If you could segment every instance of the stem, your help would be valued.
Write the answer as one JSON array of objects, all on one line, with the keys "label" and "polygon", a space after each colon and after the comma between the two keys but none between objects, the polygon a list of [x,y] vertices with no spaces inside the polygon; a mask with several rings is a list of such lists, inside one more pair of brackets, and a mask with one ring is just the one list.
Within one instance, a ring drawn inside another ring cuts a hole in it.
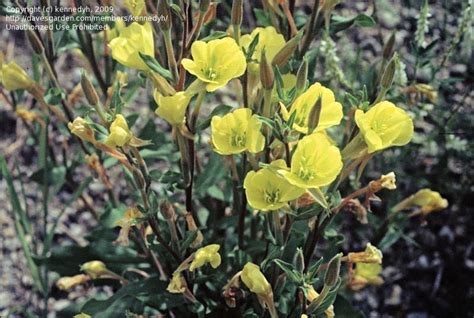
[{"label": "stem", "polygon": [[[241,200],[239,217],[238,232],[238,236],[239,248],[242,249],[244,248],[244,239],[245,221],[245,217],[247,210],[247,199],[245,191],[243,187],[242,186]],[[243,152],[242,159],[242,176],[241,180],[244,180],[247,168],[247,155]]]},{"label": "stem", "polygon": [[179,78],[176,59],[174,53],[174,51],[171,36],[171,30],[165,30],[161,33],[163,33],[164,40],[167,56],[168,66],[171,72],[172,76],[174,82],[177,83]]},{"label": "stem", "polygon": [[274,229],[276,240],[278,245],[281,246],[284,244],[284,238],[282,229],[281,222],[279,215],[279,211],[277,210],[278,211],[274,211],[268,212],[272,214],[272,221]]},{"label": "stem", "polygon": [[160,233],[158,223],[155,216],[151,216],[148,221],[150,226],[158,241],[173,257],[178,263],[181,263],[181,260],[178,254],[170,248],[170,247],[163,238]]}]

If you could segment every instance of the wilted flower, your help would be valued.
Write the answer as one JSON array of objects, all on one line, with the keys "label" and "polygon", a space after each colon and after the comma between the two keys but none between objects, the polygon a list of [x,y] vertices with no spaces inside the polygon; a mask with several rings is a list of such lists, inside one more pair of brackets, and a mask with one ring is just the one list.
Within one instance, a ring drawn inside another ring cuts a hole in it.
[{"label": "wilted flower", "polygon": [[90,261],[83,264],[82,265],[80,269],[83,271],[93,279],[95,279],[101,276],[109,273],[109,272],[104,263],[100,261],[94,260],[95,261]]},{"label": "wilted flower", "polygon": [[292,114],[296,113],[293,128],[299,132],[307,134],[309,124],[310,114],[318,99],[321,99],[321,111],[317,125],[316,131],[320,131],[335,125],[339,124],[343,116],[342,107],[340,103],[335,101],[335,97],[333,92],[319,83],[315,83],[308,88],[303,94],[296,98],[289,111],[287,109],[283,104],[281,109],[284,120],[288,121]]},{"label": "wilted flower", "polygon": [[246,60],[244,55],[234,39],[228,37],[222,39],[212,40],[208,42],[198,41],[194,42],[191,49],[193,59],[182,59],[182,66],[190,73],[194,75],[203,82],[207,83],[206,87],[207,91],[211,92],[226,85],[232,79],[240,76],[245,72],[246,66]]},{"label": "wilted flower", "polygon": [[93,143],[97,142],[96,141],[94,131],[90,125],[82,118],[81,117],[77,117],[73,122],[68,123],[68,127],[72,134],[76,135],[77,136],[83,140]]},{"label": "wilted flower", "polygon": [[249,205],[256,209],[264,211],[273,210],[277,210],[285,206],[288,202],[296,199],[302,195],[305,191],[305,190],[291,184],[283,177],[276,172],[277,169],[286,168],[285,160],[276,160],[271,163],[270,167],[263,168],[256,172],[254,171],[249,171],[244,181],[244,186]]},{"label": "wilted flower", "polygon": [[11,91],[20,89],[24,89],[28,90],[36,83],[29,76],[24,69],[19,66],[16,62],[12,61],[8,63],[1,64],[1,73],[0,77],[4,86],[6,90]]},{"label": "wilted flower", "polygon": [[183,276],[182,276],[181,272],[177,272],[173,273],[172,278],[167,288],[167,291],[171,293],[184,293],[186,290],[187,286]]},{"label": "wilted flower", "polygon": [[340,172],[343,166],[339,149],[334,145],[324,133],[316,133],[307,136],[300,140],[291,160],[291,168],[278,170],[290,183],[301,188],[316,188],[328,185],[335,180],[337,176]]},{"label": "wilted flower", "polygon": [[375,285],[377,286],[383,284],[384,282],[383,278],[380,275],[382,271],[382,267],[380,264],[372,263],[357,263],[352,279],[350,280],[348,284],[351,289],[356,291],[361,289],[368,285]]},{"label": "wilted flower", "polygon": [[[265,54],[268,61],[272,61],[275,56],[281,49],[285,44],[285,40],[283,35],[279,34],[273,26],[269,26],[264,28],[258,27],[253,30],[251,34],[243,35],[240,40],[241,45],[247,52],[250,45],[257,35],[259,36],[258,42],[251,58],[259,64],[262,51],[265,50]],[[249,70],[254,72],[258,72],[258,66],[254,63],[249,64]]]},{"label": "wilted flower", "polygon": [[128,236],[131,228],[136,225],[137,219],[143,217],[143,215],[137,207],[133,207],[126,210],[123,217],[119,219],[115,224],[121,228],[118,237],[114,243],[124,246],[128,246],[129,243]]},{"label": "wilted flower", "polygon": [[133,136],[123,115],[117,114],[115,119],[109,127],[110,133],[104,143],[108,146],[113,148],[117,147],[121,147],[130,141]]},{"label": "wilted flower", "polygon": [[81,274],[73,276],[69,277],[69,276],[62,277],[56,282],[56,286],[61,290],[68,290],[78,285],[84,284],[90,280],[89,276],[82,274]]},{"label": "wilted flower", "polygon": [[365,113],[361,110],[356,110],[355,115],[355,120],[360,132],[368,147],[368,153],[372,153],[392,146],[402,146],[410,142],[413,135],[413,121],[403,109],[396,107],[392,102],[384,101],[377,104]]},{"label": "wilted flower", "polygon": [[264,137],[260,130],[262,124],[254,114],[252,117],[252,111],[248,108],[240,108],[222,117],[214,116],[211,121],[212,141],[215,151],[223,155],[237,154],[247,150],[252,153],[256,153],[262,151],[264,147],[265,141]]},{"label": "wilted flower", "polygon": [[392,190],[396,189],[396,177],[394,172],[391,172],[386,175],[382,175],[380,179],[381,183],[381,186],[386,189]]},{"label": "wilted flower", "polygon": [[191,264],[189,270],[193,271],[197,268],[204,266],[206,263],[210,263],[213,268],[217,268],[221,263],[221,257],[219,253],[220,245],[216,244],[212,244],[201,248],[197,250],[194,256],[194,259]]},{"label": "wilted flower", "polygon": [[38,114],[33,111],[29,111],[29,110],[23,107],[17,107],[16,112],[15,110],[16,115],[22,119],[27,122],[32,122],[38,118]]},{"label": "wilted flower", "polygon": [[364,252],[350,252],[347,257],[349,262],[356,263],[370,263],[381,264],[383,256],[381,251],[377,248],[369,243],[367,243],[366,248]]},{"label": "wilted flower", "polygon": [[145,71],[149,68],[139,55],[139,52],[149,56],[154,56],[154,43],[152,27],[150,23],[146,23],[142,25],[134,21],[131,25],[120,30],[120,35],[112,40],[109,45],[112,50],[112,57],[120,63],[128,67],[134,68]]},{"label": "wilted flower", "polygon": [[444,209],[448,206],[448,201],[441,196],[439,192],[433,191],[429,189],[422,189],[417,192],[396,205],[393,209],[396,211],[398,211],[416,206],[420,208],[420,214],[426,215],[432,212]]},{"label": "wilted flower", "polygon": [[79,313],[81,314],[78,314],[72,317],[75,318],[91,318],[93,317],[89,315],[84,313]]},{"label": "wilted flower", "polygon": [[155,111],[156,114],[166,120],[170,125],[177,126],[181,125],[185,119],[185,115],[187,107],[191,98],[184,92],[178,92],[172,96],[164,96],[160,94],[157,90],[155,90],[154,97],[158,107]]},{"label": "wilted flower", "polygon": [[250,291],[258,295],[265,296],[272,292],[271,286],[261,271],[259,266],[253,263],[247,262],[242,271],[241,278],[244,284],[248,287]]}]

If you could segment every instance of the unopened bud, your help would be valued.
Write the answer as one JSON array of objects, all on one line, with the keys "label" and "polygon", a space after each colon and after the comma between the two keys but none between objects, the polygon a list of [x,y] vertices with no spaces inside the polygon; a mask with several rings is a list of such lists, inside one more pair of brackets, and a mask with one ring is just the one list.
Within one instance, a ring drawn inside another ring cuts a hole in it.
[{"label": "unopened bud", "polygon": [[392,32],[391,36],[390,37],[384,47],[383,52],[383,58],[384,60],[388,60],[392,57],[393,53],[393,50],[395,42],[395,32]]},{"label": "unopened bud", "polygon": [[304,261],[304,257],[303,252],[301,248],[297,248],[297,249],[296,253],[294,257],[293,264],[297,270],[301,273],[303,273],[305,268]]},{"label": "unopened bud", "polygon": [[398,62],[398,55],[395,54],[392,58],[389,63],[386,67],[382,76],[381,80],[381,84],[382,88],[387,89],[389,89],[392,85],[392,84],[397,66]]},{"label": "unopened bud", "polygon": [[175,211],[173,205],[167,200],[165,200],[161,202],[160,207],[160,211],[164,218],[168,219],[169,220],[174,218],[175,216]]},{"label": "unopened bud", "polygon": [[339,277],[342,253],[339,253],[330,260],[327,271],[324,278],[324,284],[329,287],[333,287],[337,282]]},{"label": "unopened bud", "polygon": [[305,89],[307,80],[308,72],[308,63],[306,58],[304,58],[303,61],[300,66],[297,73],[296,87],[296,91],[298,92],[302,92]]},{"label": "unopened bud", "polygon": [[322,97],[320,96],[319,95],[315,103],[310,112],[308,122],[308,134],[310,134],[314,131],[315,131],[318,126],[320,118],[322,107]]},{"label": "unopened bud", "polygon": [[39,54],[43,54],[44,50],[44,47],[42,43],[37,34],[33,31],[29,29],[26,31],[27,37],[35,53]]},{"label": "unopened bud", "polygon": [[94,106],[99,104],[99,98],[97,93],[94,87],[89,79],[85,73],[84,71],[81,76],[81,86],[83,90],[84,94],[87,99],[89,103],[89,104]]},{"label": "unopened bud", "polygon": [[299,32],[299,33],[289,40],[285,45],[274,57],[272,61],[272,65],[275,65],[281,68],[286,64],[298,46],[300,40],[302,36],[302,32]]},{"label": "unopened bud", "polygon": [[260,67],[260,79],[262,84],[262,88],[270,90],[273,89],[274,83],[274,73],[272,67],[268,62],[268,61],[266,57],[265,50],[262,50],[261,54]]},{"label": "unopened bud", "polygon": [[234,0],[232,5],[231,18],[231,24],[234,26],[239,26],[242,24],[243,14],[243,0]]},{"label": "unopened bud", "polygon": [[106,266],[103,262],[95,260],[96,261],[90,261],[83,264],[80,269],[90,276],[93,280],[101,276],[109,273],[109,272],[106,267]]},{"label": "unopened bud", "polygon": [[133,172],[134,179],[137,184],[138,188],[140,189],[144,189],[146,184],[145,181],[143,174],[138,168],[134,167],[133,166],[132,174]]},{"label": "unopened bud", "polygon": [[171,29],[171,17],[170,10],[168,2],[168,0],[160,0],[158,6],[157,11],[161,18],[159,20],[159,25],[162,31],[166,31]]},{"label": "unopened bud", "polygon": [[200,3],[199,10],[201,13],[202,14],[206,13],[208,9],[210,4],[210,0],[201,0]]}]

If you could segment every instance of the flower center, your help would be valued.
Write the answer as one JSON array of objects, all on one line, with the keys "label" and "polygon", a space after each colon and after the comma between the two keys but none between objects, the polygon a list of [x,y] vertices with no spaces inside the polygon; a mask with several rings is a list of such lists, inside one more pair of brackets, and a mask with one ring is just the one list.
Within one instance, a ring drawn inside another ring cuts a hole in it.
[{"label": "flower center", "polygon": [[265,190],[264,193],[264,198],[265,202],[270,204],[277,203],[279,199],[279,194],[280,190],[276,189],[277,190],[273,189],[274,190]]},{"label": "flower center", "polygon": [[246,141],[246,132],[239,133],[235,131],[232,131],[231,141],[231,145],[235,147],[245,147]]},{"label": "flower center", "polygon": [[217,76],[217,74],[216,70],[212,67],[208,67],[207,69],[203,70],[203,71],[207,78],[209,78],[211,80],[215,80]]},{"label": "flower center", "polygon": [[314,178],[316,174],[314,170],[307,167],[307,159],[304,157],[302,157],[301,160],[301,165],[297,173],[298,177],[305,181],[309,181],[313,179]]}]

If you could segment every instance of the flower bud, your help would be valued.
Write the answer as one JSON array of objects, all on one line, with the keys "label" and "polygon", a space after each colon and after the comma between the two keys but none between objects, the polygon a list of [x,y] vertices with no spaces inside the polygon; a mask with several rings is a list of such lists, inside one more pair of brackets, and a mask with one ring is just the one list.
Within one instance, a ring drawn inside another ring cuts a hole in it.
[{"label": "flower bud", "polygon": [[381,84],[382,88],[387,89],[389,89],[392,85],[392,84],[397,66],[398,62],[398,55],[395,54],[386,67],[382,76],[381,80]]},{"label": "flower bud", "polygon": [[208,9],[210,4],[210,0],[201,0],[200,3],[199,8],[199,12],[200,10],[201,14],[205,14],[206,13]]},{"label": "flower bud", "polygon": [[239,26],[242,24],[243,14],[243,0],[234,0],[232,4],[231,17],[231,23],[235,28],[235,26]]},{"label": "flower bud", "polygon": [[308,122],[308,134],[310,134],[314,131],[315,131],[318,126],[320,119],[321,112],[322,108],[322,98],[323,97],[319,96],[316,101],[310,112]]},{"label": "flower bud", "polygon": [[84,94],[87,99],[89,103],[89,104],[94,106],[99,104],[99,98],[97,93],[94,87],[85,73],[86,72],[82,72],[81,77],[81,86],[83,90]]},{"label": "flower bud", "polygon": [[78,285],[84,284],[90,280],[89,276],[83,274],[79,274],[71,277],[68,276],[62,277],[56,282],[56,286],[61,290],[65,291],[70,289]]},{"label": "flower bud", "polygon": [[108,274],[108,270],[103,262],[95,260],[96,261],[90,261],[83,264],[82,265],[80,269],[83,271],[93,279],[99,278],[99,277],[103,275]]},{"label": "flower bud", "polygon": [[364,252],[353,252],[349,253],[347,257],[349,262],[354,263],[372,263],[381,264],[383,256],[381,251],[377,248],[369,243],[368,242],[366,248]]},{"label": "flower bud", "polygon": [[36,83],[29,76],[24,69],[19,66],[16,62],[12,61],[13,62],[2,64],[1,67],[1,76],[3,84],[6,90],[11,91],[21,89],[25,89],[27,90],[32,88]]},{"label": "flower bud", "polygon": [[274,73],[272,67],[268,62],[266,57],[265,50],[262,50],[261,54],[260,67],[260,78],[262,85],[263,88],[269,90],[273,89],[274,83]]},{"label": "flower bud", "polygon": [[191,264],[189,269],[191,272],[198,268],[203,266],[209,262],[214,269],[218,267],[221,263],[221,257],[219,253],[220,245],[216,244],[212,244],[201,248],[197,250],[197,251],[194,255],[194,259]]},{"label": "flower bud", "polygon": [[160,15],[159,24],[162,31],[166,31],[171,29],[171,17],[170,10],[168,2],[168,0],[160,0],[158,6],[157,11],[158,9],[158,14]]},{"label": "flower bud", "polygon": [[390,37],[384,47],[383,52],[383,58],[384,60],[388,60],[392,57],[393,53],[393,50],[395,42],[395,32],[392,32],[391,36]]},{"label": "flower bud", "polygon": [[283,47],[274,57],[271,63],[273,65],[275,65],[281,68],[286,64],[298,46],[300,40],[302,36],[302,32],[299,32],[299,33],[289,40]]},{"label": "flower bud", "polygon": [[308,63],[306,58],[304,58],[303,61],[300,66],[297,73],[296,85],[296,89],[297,93],[301,92],[305,89],[308,75]]},{"label": "flower bud", "polygon": [[72,134],[76,135],[77,136],[81,139],[88,142],[95,143],[96,141],[94,133],[94,131],[90,125],[82,118],[81,117],[77,117],[73,122],[68,122],[68,127]]},{"label": "flower bud", "polygon": [[339,253],[331,259],[328,265],[328,268],[324,278],[324,282],[325,286],[331,287],[335,286],[338,280],[340,271],[341,259],[342,253]]},{"label": "flower bud", "polygon": [[272,293],[271,285],[270,285],[265,277],[261,271],[259,266],[253,263],[249,262],[244,266],[242,271],[241,278],[244,284],[254,293],[260,296],[266,296]]},{"label": "flower bud", "polygon": [[29,29],[26,31],[27,37],[35,53],[39,54],[43,54],[44,50],[44,47],[42,43],[37,34],[33,31]]},{"label": "flower bud", "polygon": [[298,271],[302,273],[303,273],[305,268],[304,261],[304,257],[303,252],[301,248],[297,248],[297,249],[296,253],[294,257],[293,264]]},{"label": "flower bud", "polygon": [[170,220],[175,218],[175,211],[173,205],[167,200],[163,200],[160,205],[160,212],[163,216],[166,219]]}]

